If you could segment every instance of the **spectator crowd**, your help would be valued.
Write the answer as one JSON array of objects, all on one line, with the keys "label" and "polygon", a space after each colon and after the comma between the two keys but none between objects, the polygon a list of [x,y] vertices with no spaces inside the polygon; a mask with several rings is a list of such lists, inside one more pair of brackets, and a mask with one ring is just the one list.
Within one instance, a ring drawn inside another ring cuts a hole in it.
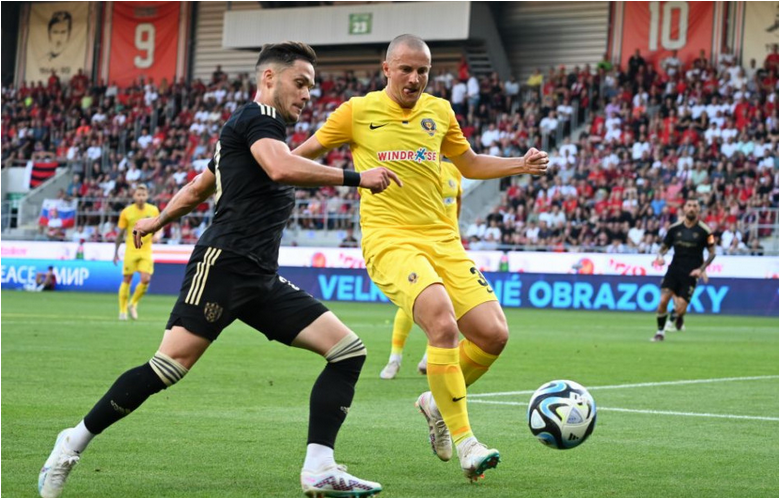
[{"label": "spectator crowd", "polygon": [[[520,156],[531,146],[549,151],[551,170],[546,177],[520,176],[504,180],[497,207],[487,216],[472,222],[462,236],[470,249],[533,249],[655,253],[668,227],[680,217],[680,207],[688,196],[697,196],[702,204],[702,218],[718,236],[725,253],[761,253],[759,239],[772,235],[766,226],[776,223],[779,191],[778,106],[779,93],[777,49],[760,65],[740,66],[727,50],[714,65],[705,56],[683,62],[675,51],[657,66],[637,53],[622,66],[604,59],[596,67],[550,68],[545,75],[538,69],[522,84],[511,78],[471,75],[465,61],[452,71],[440,69],[430,75],[429,93],[450,101],[468,141],[477,152],[509,157]],[[78,200],[78,222],[72,238],[113,242],[118,212],[131,202],[132,187],[141,182],[149,187],[152,203],[163,209],[176,191],[209,165],[221,125],[237,107],[252,99],[255,91],[248,73],[229,78],[218,65],[209,82],[158,82],[142,79],[126,87],[92,81],[80,71],[66,84],[53,72],[47,82],[3,86],[2,123],[2,163],[51,157],[69,165],[73,179],[59,197]],[[384,75],[348,72],[318,75],[311,102],[287,135],[291,149],[304,142],[343,100],[385,87]],[[291,225],[305,229],[350,228],[355,220],[359,197],[352,187],[296,189],[297,206]],[[210,222],[211,206],[207,202],[178,223],[169,226],[164,237],[171,242],[193,243]],[[323,162],[339,168],[352,168],[351,152],[345,147],[331,151]]]}]

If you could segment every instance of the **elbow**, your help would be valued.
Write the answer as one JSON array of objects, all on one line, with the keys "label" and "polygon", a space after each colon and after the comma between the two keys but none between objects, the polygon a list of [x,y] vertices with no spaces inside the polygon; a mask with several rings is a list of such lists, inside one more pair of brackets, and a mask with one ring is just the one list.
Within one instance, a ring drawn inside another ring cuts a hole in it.
[{"label": "elbow", "polygon": [[274,169],[268,169],[266,172],[269,177],[273,182],[280,183],[285,183],[288,181],[288,177],[287,172],[283,169],[276,168]]}]

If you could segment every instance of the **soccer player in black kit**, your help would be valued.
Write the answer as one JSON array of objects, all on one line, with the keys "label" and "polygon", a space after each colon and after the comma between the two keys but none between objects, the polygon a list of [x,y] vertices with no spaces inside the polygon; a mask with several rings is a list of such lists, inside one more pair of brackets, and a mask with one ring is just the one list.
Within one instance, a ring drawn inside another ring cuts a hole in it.
[{"label": "soccer player in black kit", "polygon": [[[684,206],[685,219],[670,226],[663,243],[653,264],[661,266],[665,264],[664,257],[670,248],[674,248],[674,256],[661,284],[661,298],[657,311],[657,331],[650,341],[659,342],[665,339],[667,308],[670,300],[674,297],[675,307],[671,314],[670,321],[678,331],[683,329],[684,316],[699,278],[707,281],[706,269],[715,258],[715,239],[709,227],[699,219],[700,207],[697,199],[688,199]],[[708,259],[704,260],[704,248],[708,249]]]},{"label": "soccer player in black kit", "polygon": [[305,495],[366,497],[379,492],[382,485],[354,477],[334,461],[334,441],[352,403],[354,389],[367,354],[362,341],[322,304],[277,273],[281,234],[294,206],[294,186],[349,185],[380,193],[393,181],[402,185],[394,173],[381,167],[359,173],[332,168],[292,155],[285,141],[286,125],[297,121],[310,96],[314,80],[315,51],[304,43],[288,42],[263,46],[256,67],[258,91],[253,101],[238,108],[222,128],[210,167],[180,190],[158,217],[139,220],[132,231],[138,248],[144,235],[154,233],[215,194],[215,218],[197,243],[188,264],[178,300],[174,306],[158,351],[150,361],[124,373],[77,426],[60,432],[51,455],[39,474],[39,493],[45,497],[59,497],[69,473],[92,438],[139,407],[150,396],[180,381],[223,330],[237,318],[273,340],[320,354],[328,362],[311,390],[307,455],[299,478]]}]

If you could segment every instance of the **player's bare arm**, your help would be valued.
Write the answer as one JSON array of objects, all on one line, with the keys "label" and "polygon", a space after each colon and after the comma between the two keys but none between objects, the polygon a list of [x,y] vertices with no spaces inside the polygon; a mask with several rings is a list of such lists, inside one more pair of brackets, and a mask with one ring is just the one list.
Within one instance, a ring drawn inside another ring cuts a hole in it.
[{"label": "player's bare arm", "polygon": [[324,155],[329,149],[325,147],[320,143],[314,134],[310,138],[293,150],[293,154],[299,156],[313,160],[314,159]]},{"label": "player's bare arm", "polygon": [[120,229],[117,235],[115,242],[115,248],[113,260],[113,264],[116,266],[119,260],[119,249],[123,242],[125,238],[126,233],[126,229]]},{"label": "player's bare arm", "polygon": [[522,158],[504,158],[480,154],[476,154],[471,148],[461,155],[450,159],[465,177],[473,179],[491,179],[523,174],[542,175],[546,173],[549,162],[548,153],[531,148]]},{"label": "player's bare arm", "polygon": [[658,266],[662,266],[666,263],[664,258],[669,249],[668,245],[662,244],[659,250],[658,254],[653,262],[653,265]]},{"label": "player's bare arm", "polygon": [[400,188],[403,184],[394,172],[384,167],[377,167],[355,175],[359,176],[358,183],[351,183],[346,171],[325,166],[292,153],[286,144],[273,139],[261,139],[252,144],[251,151],[255,159],[273,181],[296,186],[351,185],[369,189],[373,194],[381,193],[394,181]]},{"label": "player's bare arm", "polygon": [[708,282],[708,278],[706,272],[706,268],[715,260],[716,254],[715,245],[708,246],[708,257],[700,267],[691,271],[690,276],[702,279],[706,284]]},{"label": "player's bare arm", "polygon": [[141,219],[135,225],[133,231],[135,248],[142,248],[142,238],[147,235],[158,231],[170,222],[183,216],[190,212],[214,193],[216,184],[214,175],[208,168],[176,193],[169,203],[160,213],[157,217]]}]

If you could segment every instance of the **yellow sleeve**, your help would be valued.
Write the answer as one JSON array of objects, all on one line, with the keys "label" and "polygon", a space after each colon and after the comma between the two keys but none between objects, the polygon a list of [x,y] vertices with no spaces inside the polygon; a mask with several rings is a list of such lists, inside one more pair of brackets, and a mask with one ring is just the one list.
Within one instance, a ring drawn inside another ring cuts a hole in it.
[{"label": "yellow sleeve", "polygon": [[441,154],[442,154],[449,158],[454,158],[461,155],[471,147],[464,135],[453,111],[449,105],[448,110],[450,114],[450,119],[449,128],[443,140],[441,147]]},{"label": "yellow sleeve", "polygon": [[352,99],[340,105],[329,117],[326,122],[315,134],[318,141],[322,146],[328,149],[334,148],[352,141],[352,117],[353,113],[352,108]]},{"label": "yellow sleeve", "polygon": [[127,212],[127,208],[123,209],[120,215],[118,223],[118,227],[121,229],[126,229],[128,226]]}]

